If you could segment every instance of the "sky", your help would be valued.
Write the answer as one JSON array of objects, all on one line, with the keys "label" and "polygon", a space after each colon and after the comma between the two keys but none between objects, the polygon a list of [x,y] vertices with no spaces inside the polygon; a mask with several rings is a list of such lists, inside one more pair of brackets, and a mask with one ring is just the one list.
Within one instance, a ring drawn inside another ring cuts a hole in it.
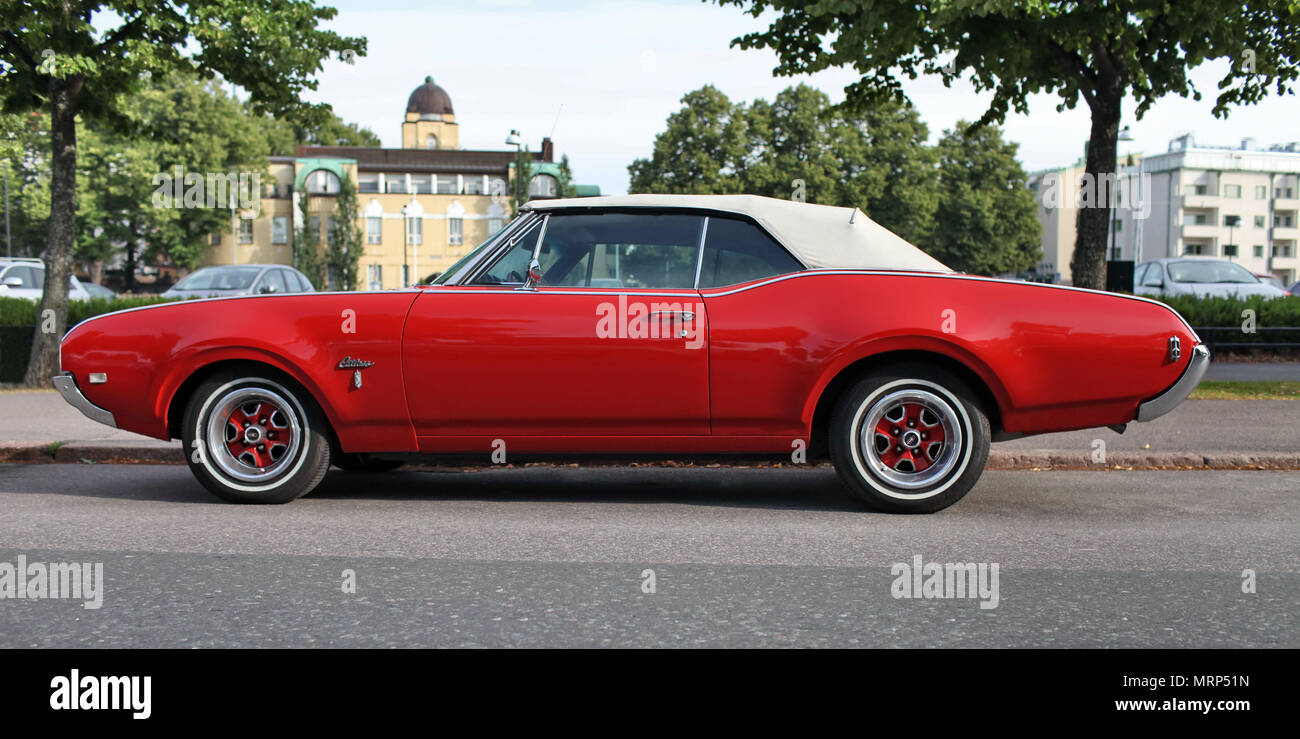
[{"label": "sky", "polygon": [[[776,56],[768,51],[731,49],[732,38],[766,27],[771,15],[755,19],[734,6],[720,7],[695,0],[479,0],[475,2],[418,2],[411,0],[333,0],[340,14],[327,25],[341,34],[368,38],[368,54],[349,63],[328,61],[309,100],[329,103],[343,119],[371,128],[387,147],[400,147],[400,125],[409,93],[429,75],[450,94],[460,128],[460,146],[469,149],[504,149],[510,129],[517,129],[535,152],[544,136],[553,135],[558,155],[568,153],[577,183],[598,184],[606,195],[626,193],[629,163],[651,153],[654,140],[687,92],[711,83],[733,100],[771,99],[785,87],[805,81],[840,102],[845,86],[858,78],[851,71],[835,70],[795,78],[773,77]],[[1223,62],[1199,67],[1192,77],[1207,98],[1201,102],[1175,97],[1161,99],[1139,122],[1133,117],[1134,103],[1127,101],[1122,125],[1129,125],[1135,140],[1119,144],[1121,153],[1167,151],[1169,139],[1190,131],[1200,144],[1236,146],[1243,137],[1253,137],[1260,146],[1300,140],[1300,96],[1272,97],[1255,106],[1235,108],[1226,120],[1212,117],[1212,94],[1227,65]],[[1054,94],[1032,97],[1028,115],[1011,115],[1003,126],[1005,138],[1019,144],[1019,157],[1028,172],[1068,164],[1080,158],[1090,127],[1086,105],[1058,113]],[[975,120],[984,112],[991,95],[976,93],[968,80],[946,89],[938,79],[924,77],[903,86],[929,128],[932,141],[960,120]]]}]

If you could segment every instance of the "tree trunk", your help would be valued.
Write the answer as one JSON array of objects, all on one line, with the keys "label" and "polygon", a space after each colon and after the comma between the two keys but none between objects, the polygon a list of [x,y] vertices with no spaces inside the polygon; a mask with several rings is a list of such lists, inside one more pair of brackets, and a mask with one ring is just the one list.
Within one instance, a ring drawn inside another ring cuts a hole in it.
[{"label": "tree trunk", "polygon": [[51,113],[52,166],[50,215],[47,234],[47,243],[43,255],[45,274],[43,293],[37,313],[37,323],[29,362],[24,381],[28,386],[49,386],[53,375],[59,371],[59,345],[67,325],[68,291],[73,259],[76,231],[75,191],[76,161],[75,101],[83,86],[84,79],[78,75],[66,78],[51,78],[49,85]]},{"label": "tree trunk", "polygon": [[1106,251],[1112,201],[1117,194],[1115,177],[1117,153],[1117,141],[1122,101],[1122,89],[1118,84],[1098,85],[1097,94],[1091,106],[1091,130],[1085,170],[1084,191],[1091,187],[1092,196],[1086,200],[1080,198],[1076,226],[1076,245],[1071,261],[1072,281],[1074,286],[1102,290],[1106,285]]}]

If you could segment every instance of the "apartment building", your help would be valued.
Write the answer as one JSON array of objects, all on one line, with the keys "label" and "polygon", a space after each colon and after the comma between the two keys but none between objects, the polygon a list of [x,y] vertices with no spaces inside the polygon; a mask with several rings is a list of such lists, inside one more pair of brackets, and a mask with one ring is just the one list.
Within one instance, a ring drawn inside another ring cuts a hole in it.
[{"label": "apartment building", "polygon": [[[1114,261],[1140,261],[1169,256],[1196,255],[1231,259],[1257,274],[1275,274],[1286,284],[1294,283],[1300,270],[1300,142],[1275,145],[1266,149],[1257,147],[1253,139],[1245,139],[1236,147],[1198,145],[1190,134],[1171,140],[1167,152],[1151,155],[1126,155],[1119,158],[1116,179],[1108,184],[1108,200],[1113,205],[1107,256]],[[1080,204],[1078,197],[1067,197],[1062,204],[1047,197],[1055,187],[1072,195],[1085,185],[1082,160],[1068,167],[1035,173],[1028,182],[1039,198],[1039,216],[1044,232],[1042,273],[1060,272],[1061,282],[1070,281],[1069,264],[1074,248],[1075,224]]]}]

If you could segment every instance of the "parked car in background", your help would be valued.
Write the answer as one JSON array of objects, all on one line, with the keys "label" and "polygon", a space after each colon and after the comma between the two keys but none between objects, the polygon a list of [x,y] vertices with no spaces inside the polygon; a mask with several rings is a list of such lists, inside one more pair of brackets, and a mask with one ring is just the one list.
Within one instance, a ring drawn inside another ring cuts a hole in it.
[{"label": "parked car in background", "polygon": [[1231,296],[1244,297],[1259,295],[1268,298],[1286,297],[1286,290],[1263,283],[1247,269],[1231,261],[1216,258],[1188,256],[1156,259],[1138,264],[1134,272],[1135,294],[1164,296],[1187,295],[1227,297]]},{"label": "parked car in background", "polygon": [[286,294],[310,292],[316,291],[304,274],[293,268],[281,265],[257,264],[216,266],[202,268],[184,278],[161,295],[170,298],[195,298],[228,297],[245,295]]},{"label": "parked car in background", "polygon": [[102,299],[113,299],[119,295],[112,290],[101,285],[91,282],[82,282],[81,285],[87,291],[91,298]]},{"label": "parked car in background", "polygon": [[1275,287],[1285,292],[1287,289],[1285,285],[1280,278],[1275,275],[1266,273],[1255,273],[1255,276],[1261,283]]},{"label": "parked car in background", "polygon": [[1300,297],[1300,281],[1297,282],[1291,286],[1289,290],[1289,294],[1293,296]]},{"label": "parked car in background", "polygon": [[[42,260],[30,258],[0,258],[0,297],[12,297],[38,300],[42,297],[45,277],[45,268]],[[75,276],[70,276],[69,300],[87,300],[92,296]]]},{"label": "parked car in background", "polygon": [[[1163,303],[1135,296],[958,274],[856,210],[752,196],[633,195],[529,202],[518,218],[427,285],[404,290],[176,302],[98,316],[79,323],[61,341],[61,374],[52,380],[67,401],[98,422],[160,439],[180,438],[194,476],[215,495],[234,503],[285,503],[318,486],[331,464],[350,470],[391,470],[416,454],[486,462],[496,450],[508,449],[511,462],[559,456],[671,456],[678,459],[760,455],[798,462],[830,457],[849,491],[874,508],[907,513],[935,512],[959,500],[980,479],[993,441],[1025,435],[1149,421],[1169,412],[1191,393],[1209,366],[1209,352],[1183,317]],[[350,313],[360,330],[340,330],[340,317]]]}]

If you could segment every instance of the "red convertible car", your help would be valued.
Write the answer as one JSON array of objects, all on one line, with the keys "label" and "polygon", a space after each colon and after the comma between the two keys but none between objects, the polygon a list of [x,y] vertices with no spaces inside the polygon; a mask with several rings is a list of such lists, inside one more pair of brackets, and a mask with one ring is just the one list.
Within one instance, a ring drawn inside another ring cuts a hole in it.
[{"label": "red convertible car", "polygon": [[218,497],[235,502],[285,503],[316,488],[332,463],[346,470],[391,469],[416,455],[468,457],[484,462],[559,457],[764,455],[811,461],[828,454],[848,488],[869,505],[892,512],[931,512],[955,503],[978,481],[992,442],[1014,436],[1148,421],[1169,411],[1194,389],[1208,366],[1209,354],[1187,322],[1162,303],[1136,297],[957,274],[855,210],[748,196],[640,196],[539,201],[428,285],[397,291],[251,296],[175,303],[103,315],[78,324],[64,337],[56,386],[70,403],[101,423],[160,439],[182,438],[193,474]]}]

